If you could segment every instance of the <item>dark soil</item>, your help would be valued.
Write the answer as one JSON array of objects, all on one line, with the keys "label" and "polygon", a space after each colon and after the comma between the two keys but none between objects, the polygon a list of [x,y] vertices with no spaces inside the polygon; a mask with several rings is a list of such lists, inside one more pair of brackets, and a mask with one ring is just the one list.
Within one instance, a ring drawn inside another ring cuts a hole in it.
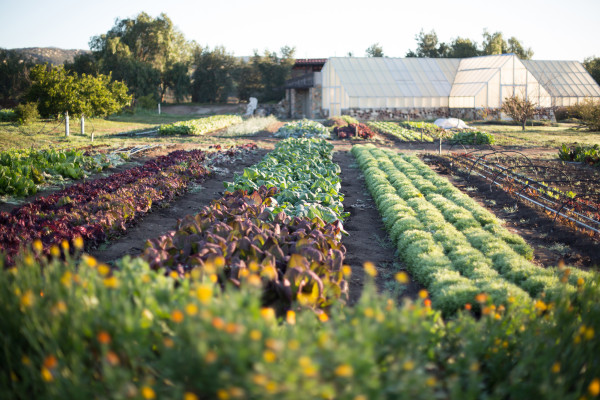
[{"label": "dark soil", "polygon": [[[345,263],[351,267],[352,274],[349,280],[349,303],[354,304],[360,297],[364,283],[364,273],[363,264],[368,261],[374,263],[378,272],[375,281],[379,292],[395,290],[400,288],[394,277],[396,273],[405,269],[395,254],[395,246],[389,239],[376,206],[366,187],[362,173],[355,163],[355,159],[349,151],[341,150],[334,154],[333,161],[341,166],[342,184],[341,191],[344,195],[344,209],[351,214],[344,223],[344,227],[350,236],[344,236],[342,241],[346,249]],[[416,298],[418,291],[422,288],[412,279],[410,284],[406,286],[399,296],[404,297]]]},{"label": "dark soil", "polygon": [[234,164],[227,163],[219,165],[214,175],[171,203],[166,207],[155,210],[147,215],[133,226],[123,235],[108,242],[89,253],[103,262],[110,263],[126,255],[138,255],[143,252],[146,241],[165,234],[174,229],[178,219],[197,212],[204,206],[209,204],[213,200],[222,196],[224,189],[223,182],[233,179],[234,173],[241,173],[245,167],[252,165],[260,161],[266,152],[265,150],[256,150]]},{"label": "dark soil", "polygon": [[466,181],[467,175],[451,169],[449,159],[429,155],[424,159],[435,171],[449,179],[453,184],[480,203],[498,217],[506,221],[506,226],[509,230],[522,236],[534,249],[534,262],[543,267],[556,266],[562,259],[566,264],[585,269],[597,269],[600,265],[600,243],[588,234],[558,222],[554,223],[554,217],[547,214],[540,208],[519,202],[515,209],[516,202],[515,198],[499,188],[494,188],[491,192],[489,182],[479,177],[472,175]]}]

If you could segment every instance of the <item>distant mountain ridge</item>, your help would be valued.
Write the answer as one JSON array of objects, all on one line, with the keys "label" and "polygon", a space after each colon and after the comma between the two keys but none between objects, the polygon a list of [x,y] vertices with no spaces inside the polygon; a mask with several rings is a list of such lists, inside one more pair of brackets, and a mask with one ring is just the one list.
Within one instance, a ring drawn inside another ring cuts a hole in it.
[{"label": "distant mountain ridge", "polygon": [[30,48],[20,48],[8,49],[20,53],[24,59],[28,59],[36,63],[49,63],[56,66],[62,65],[66,62],[72,62],[76,55],[91,53],[89,50],[71,49],[62,49],[54,47],[32,47]]}]

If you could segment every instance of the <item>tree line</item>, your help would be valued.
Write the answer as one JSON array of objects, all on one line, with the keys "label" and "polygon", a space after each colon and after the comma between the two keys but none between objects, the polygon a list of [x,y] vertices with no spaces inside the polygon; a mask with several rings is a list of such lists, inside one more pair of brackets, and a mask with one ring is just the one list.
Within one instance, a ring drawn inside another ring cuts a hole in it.
[{"label": "tree line", "polygon": [[[257,97],[261,102],[276,101],[284,97],[283,85],[290,76],[294,60],[295,48],[285,46],[277,52],[267,50],[262,54],[255,50],[253,56],[243,59],[235,57],[222,46],[213,48],[203,47],[192,41],[187,41],[165,13],[155,18],[143,12],[133,18],[118,19],[108,32],[91,38],[90,43],[91,52],[75,56],[74,61],[65,63],[64,67],[45,66],[48,74],[76,77],[98,77],[105,80],[107,76],[125,84],[135,103],[143,104],[155,104],[163,101],[168,93],[178,102],[190,99],[195,102],[225,102],[230,96],[242,99]],[[32,61],[25,60],[15,51],[0,49],[0,106],[13,106],[28,99],[29,92],[36,76],[43,76]],[[39,72],[32,75],[34,69]]]}]

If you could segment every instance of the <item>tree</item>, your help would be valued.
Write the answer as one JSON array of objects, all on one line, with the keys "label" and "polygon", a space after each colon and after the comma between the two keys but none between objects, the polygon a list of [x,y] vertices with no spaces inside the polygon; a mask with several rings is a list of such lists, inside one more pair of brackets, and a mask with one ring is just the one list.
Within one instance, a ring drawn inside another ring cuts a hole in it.
[{"label": "tree", "polygon": [[590,57],[585,59],[583,63],[584,67],[596,82],[600,85],[600,57]]},{"label": "tree", "polygon": [[522,123],[522,129],[525,130],[527,120],[532,118],[535,114],[535,104],[531,102],[525,98],[520,98],[515,95],[505,98],[503,104],[502,102],[501,110],[515,121]]},{"label": "tree", "polygon": [[483,33],[484,40],[482,45],[483,47],[483,55],[489,55],[513,53],[521,59],[531,59],[534,53],[532,49],[530,48],[525,49],[518,39],[512,36],[508,41],[504,40],[502,32],[496,32],[491,34],[485,29]]},{"label": "tree", "polygon": [[224,47],[220,46],[210,50],[208,47],[203,49],[198,48],[194,58],[196,67],[192,76],[192,101],[197,102],[225,102],[233,87],[233,78],[232,73],[235,63],[235,58],[231,55],[227,53]]},{"label": "tree", "polygon": [[422,29],[419,34],[414,37],[417,42],[417,47],[416,51],[409,50],[406,55],[406,57],[416,57],[423,58],[421,57],[435,58],[446,57],[448,56],[449,48],[445,43],[440,43],[434,30],[428,33],[426,34]]},{"label": "tree", "polygon": [[96,77],[85,74],[69,73],[62,67],[49,68],[47,64],[34,66],[31,71],[32,84],[27,94],[28,100],[37,102],[40,113],[43,117],[57,116],[65,112],[75,116],[84,115],[91,117],[96,116],[107,116],[119,111],[131,102],[131,96],[127,94],[127,87],[121,82],[113,81],[110,75],[104,75],[100,74]]},{"label": "tree", "polygon": [[82,53],[84,54],[79,54],[74,57],[73,62],[65,62],[64,67],[66,71],[75,72],[79,74],[97,75],[100,72],[98,63],[92,53]]},{"label": "tree", "polygon": [[[107,73],[112,72],[116,79],[121,79],[125,81],[135,95],[139,97],[152,94],[158,99],[162,101],[167,89],[172,82],[173,66],[183,63],[189,63],[192,56],[193,44],[186,41],[182,33],[176,30],[171,20],[164,13],[155,19],[142,11],[136,18],[117,20],[114,27],[105,34],[93,37],[90,41],[90,47],[100,66],[100,72]],[[180,71],[179,67],[174,71]]]},{"label": "tree", "polygon": [[28,60],[24,60],[18,52],[11,50],[0,49],[0,105],[6,107],[13,107],[20,103],[24,95],[27,91],[31,84],[29,76],[30,70],[35,64]]},{"label": "tree", "polygon": [[293,65],[295,61],[295,47],[284,46],[280,50],[280,54],[266,50],[261,57],[255,52],[252,62],[257,69],[261,77],[262,91],[259,100],[264,102],[269,101],[277,101],[281,99],[285,96],[285,91],[284,87],[286,80],[290,78]]},{"label": "tree", "polygon": [[384,53],[382,48],[379,43],[375,43],[366,49],[366,55],[369,57],[384,57]]},{"label": "tree", "polygon": [[473,42],[469,39],[459,37],[454,39],[450,46],[448,54],[448,58],[466,58],[479,56],[481,54],[476,42]]}]

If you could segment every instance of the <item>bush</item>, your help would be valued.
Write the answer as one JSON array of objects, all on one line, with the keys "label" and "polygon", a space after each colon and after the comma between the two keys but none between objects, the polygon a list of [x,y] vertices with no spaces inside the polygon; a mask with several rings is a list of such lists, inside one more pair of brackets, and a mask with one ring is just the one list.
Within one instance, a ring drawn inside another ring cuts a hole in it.
[{"label": "bush", "polygon": [[600,101],[595,100],[590,98],[587,98],[578,104],[570,107],[569,106],[570,111],[576,114],[580,120],[581,125],[591,131],[600,131]]},{"label": "bush", "polygon": [[0,110],[0,122],[13,122],[17,120],[16,114],[14,110],[12,109],[4,109]]},{"label": "bush", "polygon": [[569,148],[564,143],[559,151],[559,158],[564,161],[573,161],[580,162],[594,166],[600,167],[600,147],[598,144],[591,146],[585,146],[577,145],[573,148]]},{"label": "bush", "polygon": [[144,96],[138,98],[136,102],[138,107],[142,108],[143,109],[150,109],[148,110],[156,109],[158,103],[154,96],[151,94]]},{"label": "bush", "polygon": [[18,105],[15,109],[15,114],[17,122],[22,125],[26,125],[31,123],[38,119],[40,116],[37,106],[37,103],[30,102],[28,103]]},{"label": "bush", "polygon": [[456,133],[449,141],[450,144],[474,144],[478,145],[485,144],[491,144],[495,143],[495,139],[493,135],[487,132],[479,131],[464,130]]}]

